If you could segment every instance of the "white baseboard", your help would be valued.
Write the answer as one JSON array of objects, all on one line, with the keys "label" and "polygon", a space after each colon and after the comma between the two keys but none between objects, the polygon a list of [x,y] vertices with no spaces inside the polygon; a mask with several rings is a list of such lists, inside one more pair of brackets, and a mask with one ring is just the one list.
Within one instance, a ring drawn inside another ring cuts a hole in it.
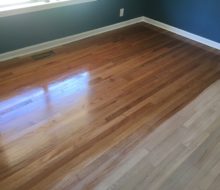
[{"label": "white baseboard", "polygon": [[220,50],[220,43],[216,42],[200,36],[190,33],[172,26],[163,23],[147,17],[139,17],[134,19],[133,19],[115,24],[104,27],[98,29],[92,30],[78,34],[58,39],[42,43],[12,51],[1,54],[0,55],[0,61],[4,61],[15,58],[28,55],[33,54],[47,50],[63,45],[76,41],[97,35],[106,32],[114,30],[121,28],[138,23],[143,22],[147,23],[166,30],[184,37],[208,46],[216,49]]},{"label": "white baseboard", "polygon": [[33,54],[47,50],[63,45],[73,42],[100,34],[106,32],[121,28],[137,23],[142,22],[142,17],[138,17],[138,18],[133,19],[115,24],[89,31],[74,35],[50,41],[47,42],[34,45],[8,52],[1,54],[0,55],[0,61],[5,61],[11,59],[28,55]]},{"label": "white baseboard", "polygon": [[166,30],[176,34],[192,40],[208,46],[214,48],[218,50],[220,50],[220,43],[213,41],[208,39],[191,33],[183,30],[161,22],[155,20],[147,17],[142,17],[142,21],[144,22],[152,25]]}]

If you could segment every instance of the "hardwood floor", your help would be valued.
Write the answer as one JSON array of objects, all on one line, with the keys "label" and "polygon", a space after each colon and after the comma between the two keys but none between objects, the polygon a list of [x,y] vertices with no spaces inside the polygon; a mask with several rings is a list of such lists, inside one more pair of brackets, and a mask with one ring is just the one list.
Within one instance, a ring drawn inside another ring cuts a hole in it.
[{"label": "hardwood floor", "polygon": [[145,24],[139,24],[71,44],[55,49],[51,57],[39,60],[34,60],[30,57],[0,63],[0,189],[9,190],[55,190],[124,189],[175,190],[217,190],[219,186],[220,134],[220,80],[220,66],[220,53],[194,44],[169,33]]}]

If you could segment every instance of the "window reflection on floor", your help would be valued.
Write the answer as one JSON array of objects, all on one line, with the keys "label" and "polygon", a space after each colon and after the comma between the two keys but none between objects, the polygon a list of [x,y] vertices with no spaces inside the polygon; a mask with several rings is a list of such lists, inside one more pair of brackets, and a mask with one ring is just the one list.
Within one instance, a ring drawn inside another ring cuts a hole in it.
[{"label": "window reflection on floor", "polygon": [[[56,137],[55,133],[46,133],[41,129],[49,124],[35,125],[31,126],[31,122],[47,119],[49,114],[54,114],[62,109],[75,109],[79,111],[82,107],[81,105],[86,105],[88,102],[90,72],[84,72],[68,78],[51,83],[42,87],[36,87],[33,89],[27,90],[19,95],[8,98],[0,101],[0,126],[1,146],[10,142],[13,143],[13,141],[22,135],[23,137],[13,146],[8,147],[7,151],[1,150],[7,162],[0,160],[0,165],[7,167],[15,164],[25,157],[38,153],[55,142]],[[36,129],[35,135],[30,136],[27,134],[33,133]],[[23,117],[27,117],[28,118],[24,120]],[[68,130],[75,130],[73,129],[65,129]]]},{"label": "window reflection on floor", "polygon": [[[89,92],[89,85],[90,73],[86,71],[67,78],[56,81],[44,86],[38,87],[31,89],[27,90],[21,94],[7,98],[3,100],[0,100],[0,131],[4,130],[4,126],[9,126],[9,123],[14,123],[15,119],[19,121],[19,117],[23,117],[28,115],[29,122],[34,122],[34,118],[38,118],[44,115],[54,114],[58,109],[65,109],[71,106],[73,108],[80,104],[87,104],[87,96]],[[4,115],[4,120],[2,119]],[[32,117],[29,116],[32,115]]]}]

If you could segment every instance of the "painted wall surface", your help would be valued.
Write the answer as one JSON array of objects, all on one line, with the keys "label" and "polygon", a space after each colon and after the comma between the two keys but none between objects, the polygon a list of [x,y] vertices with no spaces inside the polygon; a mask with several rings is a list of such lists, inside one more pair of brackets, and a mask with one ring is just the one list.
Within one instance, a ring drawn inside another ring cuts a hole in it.
[{"label": "painted wall surface", "polygon": [[209,39],[220,43],[220,0],[146,0],[144,4],[145,9],[143,14],[146,16],[162,22],[173,26],[187,31]]},{"label": "painted wall surface", "polygon": [[[48,41],[87,31],[130,19],[141,16],[146,16],[173,26],[218,42],[220,42],[220,0],[141,0],[96,0],[98,1],[88,3],[69,6],[20,15],[5,17],[0,18],[0,54],[10,51]],[[125,8],[125,16],[121,18],[119,16],[119,9],[123,7]]]},{"label": "painted wall surface", "polygon": [[[109,25],[137,17],[142,16],[143,11],[143,7],[134,0],[98,0],[95,2],[86,3],[74,5],[36,12],[13,16],[5,17],[0,17],[0,54],[6,52],[52,40],[68,36]],[[125,16],[121,18],[119,16],[119,8],[125,8]]]}]

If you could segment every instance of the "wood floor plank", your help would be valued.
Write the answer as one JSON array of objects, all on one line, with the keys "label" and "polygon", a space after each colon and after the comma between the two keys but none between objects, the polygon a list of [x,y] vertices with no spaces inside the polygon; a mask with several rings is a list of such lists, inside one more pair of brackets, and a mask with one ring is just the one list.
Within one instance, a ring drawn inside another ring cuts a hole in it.
[{"label": "wood floor plank", "polygon": [[[44,59],[34,60],[31,56],[0,63],[0,188],[6,190],[55,190],[126,189],[172,189],[185,190],[192,188],[206,190],[216,189],[218,176],[219,139],[220,97],[220,53],[210,48],[206,48],[170,33],[152,26],[141,23],[83,40],[54,49],[52,55]],[[207,185],[203,185],[202,180],[207,181]]]}]

